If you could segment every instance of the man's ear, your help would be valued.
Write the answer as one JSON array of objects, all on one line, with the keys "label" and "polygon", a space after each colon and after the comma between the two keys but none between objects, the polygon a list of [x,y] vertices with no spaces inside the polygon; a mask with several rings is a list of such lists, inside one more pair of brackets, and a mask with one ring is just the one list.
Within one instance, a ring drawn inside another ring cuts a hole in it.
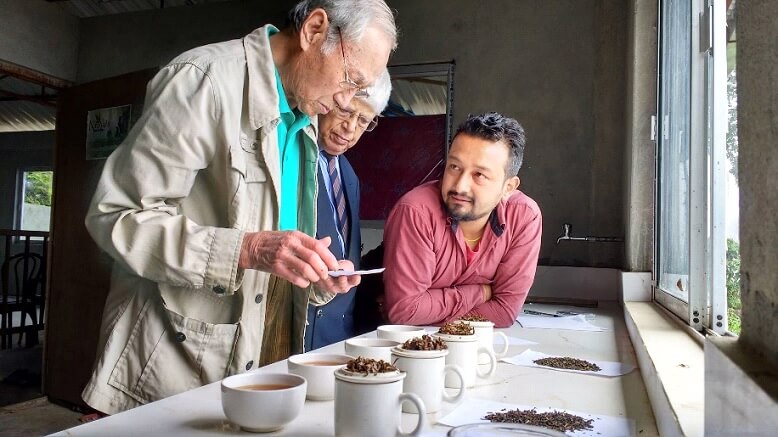
[{"label": "man's ear", "polygon": [[320,47],[326,39],[327,33],[329,26],[329,20],[326,11],[320,7],[311,12],[302,25],[299,36],[300,40],[300,45],[303,51],[305,51],[312,47]]},{"label": "man's ear", "polygon": [[504,192],[503,195],[508,196],[512,194],[515,190],[517,190],[520,185],[520,179],[518,176],[514,176],[510,178],[505,182]]}]

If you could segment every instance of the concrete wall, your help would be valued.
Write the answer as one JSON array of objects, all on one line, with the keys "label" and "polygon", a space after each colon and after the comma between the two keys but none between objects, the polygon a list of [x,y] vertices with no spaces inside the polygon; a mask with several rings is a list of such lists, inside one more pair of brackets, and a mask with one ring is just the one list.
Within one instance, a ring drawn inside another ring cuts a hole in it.
[{"label": "concrete wall", "polygon": [[65,12],[57,4],[38,0],[2,0],[0,16],[0,60],[12,63],[62,79],[73,81],[76,77],[78,50],[79,19]]},{"label": "concrete wall", "polygon": [[[624,261],[624,244],[616,243],[555,242],[565,222],[573,223],[573,235],[625,236],[624,192],[626,55],[628,4],[617,0],[490,0],[487,7],[471,0],[388,0],[389,6],[396,10],[400,36],[399,49],[389,62],[395,64],[455,60],[454,123],[462,121],[468,113],[496,110],[516,118],[526,127],[528,142],[522,176],[522,189],[539,202],[544,215],[544,236],[540,263],[622,268]],[[205,43],[239,37],[265,22],[282,24],[285,11],[295,2],[250,2],[240,1],[85,19],[81,24],[78,82],[84,82],[162,64],[183,50]]]},{"label": "concrete wall", "polygon": [[287,12],[297,1],[287,0],[270,2],[238,0],[230,2],[221,2],[184,7],[169,8],[87,18],[81,20],[77,82],[82,83],[157,66],[163,65],[182,52],[204,44],[238,38],[267,23],[271,23],[279,27],[284,25]]},{"label": "concrete wall", "polygon": [[653,271],[653,258],[655,153],[656,145],[651,139],[651,116],[656,114],[657,22],[657,0],[632,0],[630,3],[626,63],[627,75],[626,110],[626,146],[624,192],[625,196],[624,221],[626,227],[625,254],[625,269],[631,271]]},{"label": "concrete wall", "polygon": [[43,131],[39,132],[7,133],[0,134],[0,180],[0,229],[14,229],[15,205],[17,194],[17,177],[19,170],[31,168],[53,168],[53,154],[55,139],[54,131]]},{"label": "concrete wall", "polygon": [[778,43],[778,22],[774,19],[778,14],[778,2],[771,0],[747,0],[738,2],[738,35],[737,70],[740,197],[741,284],[743,321],[741,341],[761,352],[770,361],[778,365],[778,270],[775,265],[778,258],[778,191],[775,186],[778,173],[778,156],[775,151],[778,144]]}]

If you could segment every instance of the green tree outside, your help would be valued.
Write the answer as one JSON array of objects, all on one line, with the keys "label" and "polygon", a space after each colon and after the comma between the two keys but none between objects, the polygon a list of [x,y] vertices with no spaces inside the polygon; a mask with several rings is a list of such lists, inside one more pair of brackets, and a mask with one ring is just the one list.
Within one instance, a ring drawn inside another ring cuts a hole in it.
[{"label": "green tree outside", "polygon": [[740,255],[738,242],[729,238],[727,240],[726,263],[726,281],[727,297],[728,319],[728,327],[729,331],[735,334],[739,334],[741,330],[741,307],[742,307],[740,295]]},{"label": "green tree outside", "polygon": [[24,203],[38,205],[51,206],[52,196],[52,181],[53,171],[32,171],[30,172],[25,172],[25,196]]}]

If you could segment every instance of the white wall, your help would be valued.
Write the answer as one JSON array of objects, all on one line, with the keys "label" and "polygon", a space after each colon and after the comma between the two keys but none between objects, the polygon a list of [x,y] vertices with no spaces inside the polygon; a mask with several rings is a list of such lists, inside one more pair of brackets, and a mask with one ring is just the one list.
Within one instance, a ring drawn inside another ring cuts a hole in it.
[{"label": "white wall", "polygon": [[72,81],[76,80],[79,28],[79,19],[66,13],[57,4],[39,0],[1,0],[0,5],[0,60],[12,63],[65,80]]}]

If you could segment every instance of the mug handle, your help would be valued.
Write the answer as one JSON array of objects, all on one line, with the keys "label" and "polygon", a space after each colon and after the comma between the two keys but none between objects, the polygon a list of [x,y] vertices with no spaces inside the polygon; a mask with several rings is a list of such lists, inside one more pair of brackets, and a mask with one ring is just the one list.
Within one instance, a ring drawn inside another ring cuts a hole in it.
[{"label": "mug handle", "polygon": [[465,391],[465,384],[464,380],[463,371],[460,366],[452,364],[444,366],[444,375],[447,373],[452,372],[457,375],[460,382],[459,387],[459,392],[455,396],[451,396],[446,393],[445,388],[442,393],[442,396],[445,401],[454,403],[458,402],[463,398]]},{"label": "mug handle", "polygon": [[494,335],[502,337],[502,338],[504,342],[504,348],[500,351],[499,352],[495,351],[495,356],[498,357],[502,357],[506,355],[508,351],[509,345],[509,341],[507,335],[502,332],[498,332],[497,331],[493,332]]},{"label": "mug handle", "polygon": [[412,393],[402,393],[399,395],[400,405],[401,406],[403,402],[408,401],[414,404],[418,412],[418,419],[416,427],[409,433],[403,433],[398,424],[397,432],[397,436],[420,436],[424,432],[426,413],[426,409],[424,404],[420,397]]},{"label": "mug handle", "polygon": [[478,349],[478,357],[483,353],[489,355],[489,369],[487,372],[483,372],[479,365],[476,369],[477,375],[482,378],[486,378],[491,376],[495,374],[496,368],[496,358],[494,353],[491,349],[481,345]]}]

